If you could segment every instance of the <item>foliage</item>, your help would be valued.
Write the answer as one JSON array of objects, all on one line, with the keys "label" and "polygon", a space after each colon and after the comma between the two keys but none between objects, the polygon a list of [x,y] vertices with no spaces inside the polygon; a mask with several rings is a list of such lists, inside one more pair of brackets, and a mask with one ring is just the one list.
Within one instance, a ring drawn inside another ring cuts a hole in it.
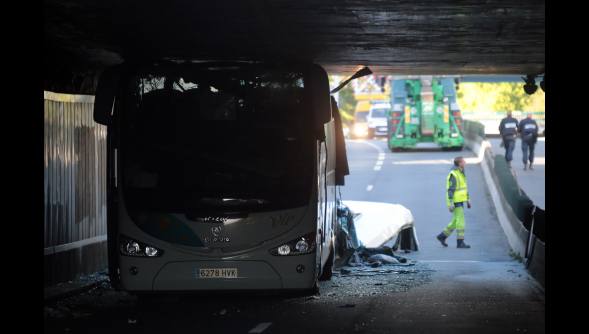
[{"label": "foliage", "polygon": [[458,103],[462,110],[473,112],[483,112],[518,111],[545,111],[545,93],[539,88],[533,95],[529,95],[524,92],[521,83],[516,83],[507,82],[503,83],[461,83],[457,92]]},{"label": "foliage", "polygon": [[338,106],[344,121],[349,121],[353,120],[353,117],[357,102],[357,101],[354,95],[354,91],[351,85],[348,85],[339,91]]}]

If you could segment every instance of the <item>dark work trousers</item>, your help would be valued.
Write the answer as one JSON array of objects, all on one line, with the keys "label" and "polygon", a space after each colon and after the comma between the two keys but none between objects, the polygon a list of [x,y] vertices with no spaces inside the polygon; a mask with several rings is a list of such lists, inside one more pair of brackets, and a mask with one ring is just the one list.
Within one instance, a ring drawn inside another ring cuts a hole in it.
[{"label": "dark work trousers", "polygon": [[511,162],[513,158],[513,151],[515,147],[515,140],[504,140],[505,152],[505,158],[507,162]]},{"label": "dark work trousers", "polygon": [[522,140],[522,146],[523,158],[523,162],[525,165],[528,161],[528,157],[529,159],[530,164],[532,164],[534,159],[534,153],[535,143],[533,142],[527,142]]}]

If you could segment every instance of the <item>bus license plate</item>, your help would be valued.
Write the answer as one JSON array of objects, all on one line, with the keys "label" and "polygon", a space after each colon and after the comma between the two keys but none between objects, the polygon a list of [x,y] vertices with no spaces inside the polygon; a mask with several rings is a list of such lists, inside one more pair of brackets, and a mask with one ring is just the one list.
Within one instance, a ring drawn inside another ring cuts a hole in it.
[{"label": "bus license plate", "polygon": [[208,268],[206,269],[199,269],[199,278],[237,278],[238,276],[238,272],[237,268]]}]

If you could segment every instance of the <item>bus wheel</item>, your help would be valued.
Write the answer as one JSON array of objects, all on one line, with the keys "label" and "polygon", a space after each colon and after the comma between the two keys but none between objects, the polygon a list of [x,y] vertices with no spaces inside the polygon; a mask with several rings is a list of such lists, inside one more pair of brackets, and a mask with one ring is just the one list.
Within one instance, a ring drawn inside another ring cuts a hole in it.
[{"label": "bus wheel", "polygon": [[333,272],[332,272],[334,261],[334,253],[333,243],[330,247],[330,253],[326,263],[321,273],[321,276],[319,277],[319,281],[324,281],[331,280]]}]

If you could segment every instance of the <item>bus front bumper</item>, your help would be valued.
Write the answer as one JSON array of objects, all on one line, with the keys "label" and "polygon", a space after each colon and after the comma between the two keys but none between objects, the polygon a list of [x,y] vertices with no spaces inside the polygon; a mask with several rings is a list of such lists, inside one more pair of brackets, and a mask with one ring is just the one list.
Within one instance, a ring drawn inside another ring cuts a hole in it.
[{"label": "bus front bumper", "polygon": [[[194,291],[232,290],[289,290],[308,289],[312,288],[315,282],[315,253],[305,255],[280,257],[269,255],[263,259],[220,260],[207,258],[183,261],[163,262],[153,258],[141,258],[121,257],[121,283],[124,290],[131,291]],[[235,277],[203,277],[201,269],[218,269],[229,270],[232,274],[236,273]]]}]

